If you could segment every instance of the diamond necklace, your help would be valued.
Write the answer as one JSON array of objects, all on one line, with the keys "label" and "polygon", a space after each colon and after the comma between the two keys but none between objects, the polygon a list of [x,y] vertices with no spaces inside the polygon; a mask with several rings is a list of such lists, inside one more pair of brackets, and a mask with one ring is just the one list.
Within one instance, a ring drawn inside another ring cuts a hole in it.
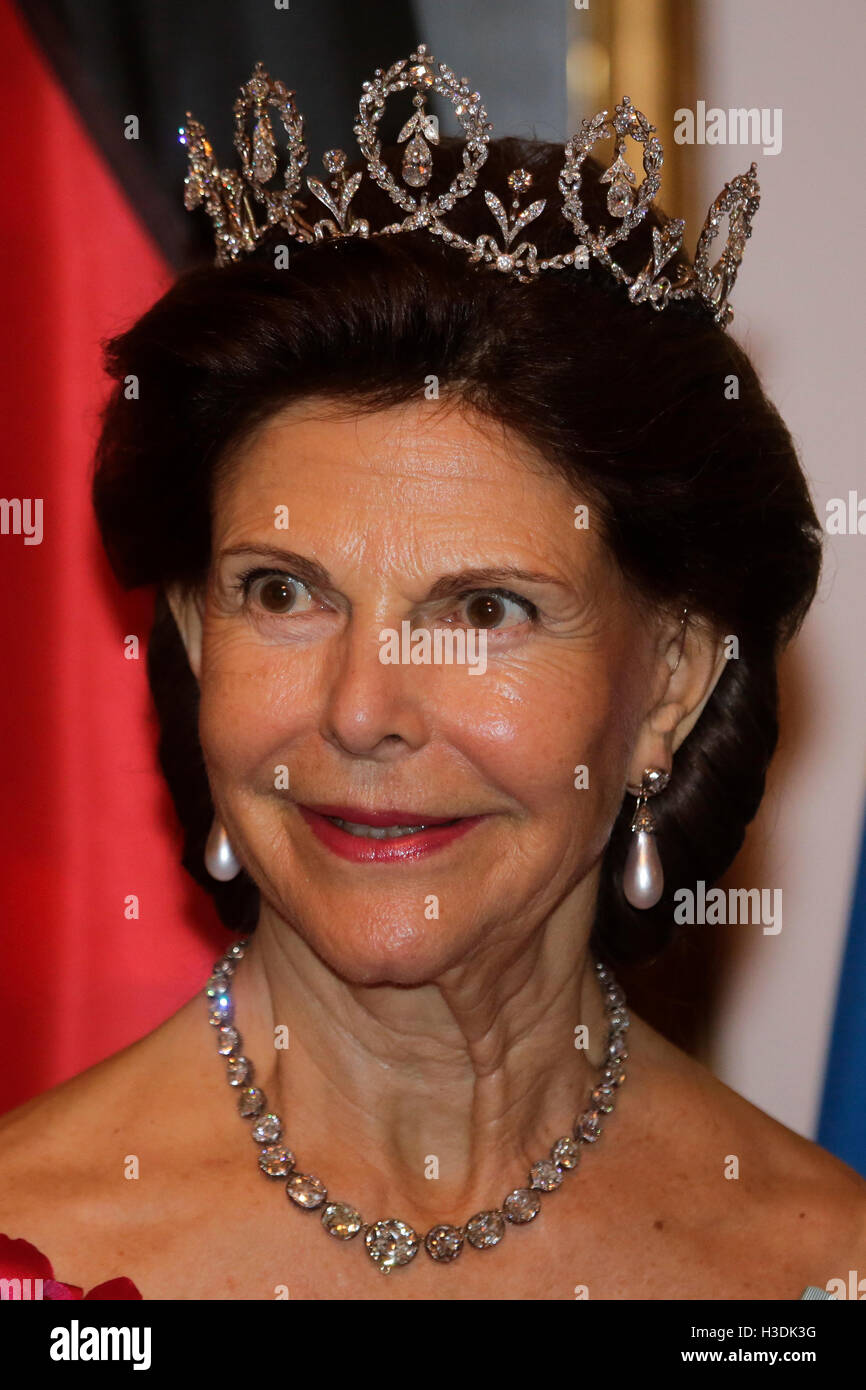
[{"label": "diamond necklace", "polygon": [[524,1225],[534,1220],[541,1210],[541,1196],[558,1190],[566,1173],[577,1169],[583,1145],[596,1143],[601,1134],[602,1118],[613,1110],[618,1089],[625,1080],[624,1062],[629,1058],[624,1039],[629,1023],[624,994],[608,968],[601,961],[594,964],[603,993],[609,1028],[606,1055],[585,1111],[578,1116],[571,1133],[555,1141],[548,1157],[531,1164],[528,1186],[510,1190],[500,1207],[475,1213],[463,1226],[436,1224],[422,1237],[402,1220],[386,1219],[367,1224],[357,1210],[346,1202],[328,1201],[328,1190],[319,1178],[296,1168],[295,1155],[284,1145],[282,1120],[267,1108],[266,1096],[252,1081],[252,1064],[242,1053],[241,1038],[234,1021],[231,980],[248,944],[248,938],[233,945],[216,963],[205,990],[209,1021],[216,1031],[218,1053],[226,1058],[228,1085],[239,1089],[238,1108],[241,1117],[255,1120],[251,1136],[259,1148],[259,1168],[268,1178],[286,1178],[286,1190],[291,1203],[305,1211],[320,1210],[323,1227],[333,1237],[344,1242],[361,1233],[367,1253],[383,1274],[411,1262],[422,1245],[434,1262],[452,1262],[467,1243],[480,1251],[501,1243],[509,1224]]}]

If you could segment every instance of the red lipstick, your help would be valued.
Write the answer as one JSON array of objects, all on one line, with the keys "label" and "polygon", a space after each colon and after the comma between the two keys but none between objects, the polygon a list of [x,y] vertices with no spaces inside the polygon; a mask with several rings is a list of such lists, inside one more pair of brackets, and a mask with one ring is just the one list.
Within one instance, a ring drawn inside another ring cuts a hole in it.
[{"label": "red lipstick", "polygon": [[[321,843],[339,856],[352,862],[377,862],[402,861],[418,859],[447,846],[467,833],[485,817],[481,815],[456,818],[433,816],[417,811],[396,810],[377,812],[347,806],[298,804],[298,811]],[[397,826],[424,826],[413,833],[385,838],[374,838],[356,835],[336,824],[329,816],[355,824],[383,828]]]}]

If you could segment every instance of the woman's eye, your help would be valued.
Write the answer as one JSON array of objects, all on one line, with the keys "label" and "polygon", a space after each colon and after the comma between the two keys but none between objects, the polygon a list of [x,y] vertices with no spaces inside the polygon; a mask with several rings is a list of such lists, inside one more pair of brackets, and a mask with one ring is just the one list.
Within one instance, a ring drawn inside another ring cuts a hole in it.
[{"label": "woman's eye", "polygon": [[529,619],[533,619],[537,614],[537,607],[527,599],[499,590],[477,592],[467,596],[461,601],[469,626],[480,629],[497,629],[504,626],[514,626]]},{"label": "woman's eye", "polygon": [[251,599],[262,609],[269,613],[277,615],[285,615],[298,612],[309,606],[309,592],[301,582],[288,575],[277,572],[266,572],[258,571],[242,576],[239,585],[243,592],[245,599]]}]

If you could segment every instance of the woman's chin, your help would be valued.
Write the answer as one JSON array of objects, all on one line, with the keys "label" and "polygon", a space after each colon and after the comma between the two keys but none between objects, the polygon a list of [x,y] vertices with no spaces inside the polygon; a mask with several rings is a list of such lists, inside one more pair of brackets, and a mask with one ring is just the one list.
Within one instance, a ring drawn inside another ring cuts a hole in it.
[{"label": "woman's chin", "polygon": [[344,912],[341,931],[335,933],[332,919],[320,925],[312,918],[301,919],[299,923],[301,934],[308,945],[325,964],[345,981],[353,984],[416,986],[434,980],[464,959],[471,948],[471,929],[467,923],[463,927],[453,922],[447,928],[439,921],[421,921],[391,916],[386,924],[377,924]]}]

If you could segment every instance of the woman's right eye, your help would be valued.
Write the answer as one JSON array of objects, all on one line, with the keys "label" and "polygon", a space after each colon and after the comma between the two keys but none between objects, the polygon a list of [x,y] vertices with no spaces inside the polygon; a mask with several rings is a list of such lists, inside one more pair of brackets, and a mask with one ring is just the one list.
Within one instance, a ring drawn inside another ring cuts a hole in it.
[{"label": "woman's right eye", "polygon": [[300,581],[285,573],[258,569],[241,576],[237,587],[242,590],[245,600],[252,600],[261,608],[267,612],[276,615],[285,615],[303,610],[303,596],[310,597],[309,592]]}]

